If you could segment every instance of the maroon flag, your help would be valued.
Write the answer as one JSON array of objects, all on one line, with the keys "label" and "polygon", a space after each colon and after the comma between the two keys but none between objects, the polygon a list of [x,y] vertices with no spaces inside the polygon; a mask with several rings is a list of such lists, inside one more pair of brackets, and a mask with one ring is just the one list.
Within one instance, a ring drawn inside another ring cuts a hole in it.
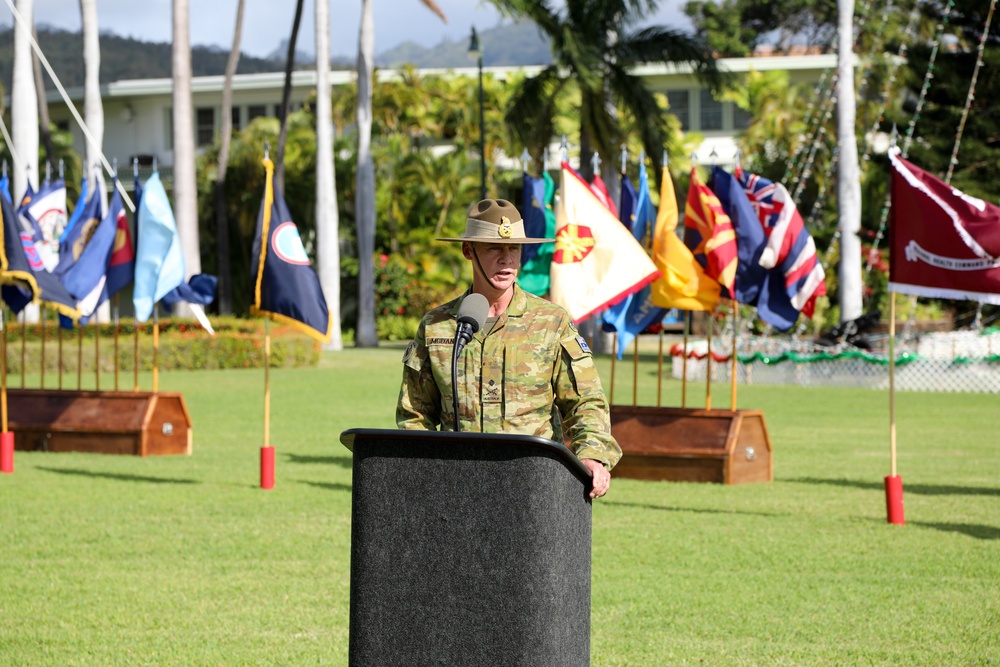
[{"label": "maroon flag", "polygon": [[900,157],[898,149],[890,153],[892,164],[890,237],[891,258],[889,287],[891,291],[927,297],[978,301],[1000,305],[1000,207],[967,195],[940,180]]}]

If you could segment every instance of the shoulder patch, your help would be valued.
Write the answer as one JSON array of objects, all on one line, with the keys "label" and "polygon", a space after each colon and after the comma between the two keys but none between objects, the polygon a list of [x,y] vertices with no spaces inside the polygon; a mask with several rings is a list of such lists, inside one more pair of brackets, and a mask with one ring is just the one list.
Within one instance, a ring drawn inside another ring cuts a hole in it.
[{"label": "shoulder patch", "polygon": [[407,346],[404,352],[402,362],[405,364],[409,362],[412,358],[414,354],[416,347],[416,341],[411,341]]},{"label": "shoulder patch", "polygon": [[583,351],[587,353],[592,353],[585,339],[581,336],[577,336],[576,339],[580,345]]}]

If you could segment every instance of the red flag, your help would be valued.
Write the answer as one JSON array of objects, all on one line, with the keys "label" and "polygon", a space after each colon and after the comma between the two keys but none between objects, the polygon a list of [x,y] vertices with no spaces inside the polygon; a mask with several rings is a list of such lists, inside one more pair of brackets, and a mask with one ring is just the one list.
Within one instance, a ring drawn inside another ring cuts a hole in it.
[{"label": "red flag", "polygon": [[685,244],[691,251],[708,276],[714,279],[727,289],[730,295],[734,293],[734,287],[738,258],[736,236],[732,221],[725,211],[716,195],[699,179],[696,170],[692,168],[685,214]]},{"label": "red flag", "polygon": [[890,152],[892,164],[890,238],[891,259],[889,287],[891,291],[927,297],[971,300],[1000,305],[1000,207],[967,195],[948,185],[899,156],[896,149]]},{"label": "red flag", "polygon": [[611,196],[605,183],[599,174],[595,174],[593,181],[590,185],[590,189],[599,200],[617,217],[619,216],[617,208]]}]

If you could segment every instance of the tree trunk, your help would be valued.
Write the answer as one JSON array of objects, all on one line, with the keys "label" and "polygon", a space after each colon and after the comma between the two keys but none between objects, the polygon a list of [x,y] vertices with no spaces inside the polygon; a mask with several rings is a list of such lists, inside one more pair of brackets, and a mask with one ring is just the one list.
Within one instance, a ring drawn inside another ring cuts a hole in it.
[{"label": "tree trunk", "polygon": [[96,0],[80,0],[82,32],[83,36],[85,77],[84,92],[84,120],[94,140],[94,144],[87,142],[85,156],[84,175],[95,186],[89,191],[101,197],[102,211],[107,208],[107,199],[105,182],[100,159],[104,130],[104,114],[99,82],[100,58],[99,31]]},{"label": "tree trunk", "polygon": [[[57,172],[56,156],[51,134],[50,119],[40,61],[32,49],[32,60],[33,74],[38,102],[39,132],[41,141],[45,148],[46,156],[46,163],[51,172]],[[32,32],[36,43],[38,42],[36,29],[32,25]]]},{"label": "tree trunk", "polygon": [[838,0],[839,24],[838,65],[839,71],[837,140],[839,152],[837,188],[841,236],[841,255],[839,271],[840,319],[841,323],[856,319],[862,315],[862,271],[860,231],[861,203],[861,194],[855,122],[856,116],[852,58],[853,54],[853,22],[854,0]]},{"label": "tree trunk", "polygon": [[292,74],[294,67],[294,58],[303,7],[303,0],[297,0],[291,35],[288,46],[282,102],[282,113],[275,163],[274,182],[279,191],[284,192],[284,166],[283,161],[287,136],[287,127],[290,105]]},{"label": "tree trunk", "polygon": [[232,94],[233,80],[239,60],[245,0],[238,0],[233,40],[227,64],[222,98],[220,142],[215,189],[216,231],[218,284],[217,289],[217,300],[218,312],[223,315],[232,315],[232,292],[230,250],[230,234],[225,195],[226,176],[232,130]]},{"label": "tree trunk", "polygon": [[[173,0],[173,34],[172,57],[173,85],[173,181],[174,209],[185,265],[185,278],[201,272],[195,167],[195,146],[190,36],[189,27],[189,0]],[[183,302],[175,312],[184,317],[190,317],[190,309]]]},{"label": "tree trunk", "polygon": [[37,96],[32,69],[32,53],[27,31],[33,24],[33,0],[17,0],[16,7],[23,21],[23,30],[21,24],[15,23],[13,65],[11,95],[11,130],[18,159],[14,163],[12,193],[15,202],[19,202],[30,181],[38,185],[38,156],[39,140]]},{"label": "tree trunk", "polygon": [[340,300],[339,218],[336,195],[330,72],[330,21],[329,0],[315,0],[315,30],[317,85],[316,120],[317,153],[316,196],[316,222],[318,275],[332,320],[332,334],[326,349],[340,351],[343,347],[341,335]]},{"label": "tree trunk", "polygon": [[358,251],[358,317],[355,343],[357,347],[376,347],[378,343],[375,321],[374,269],[373,261],[375,230],[375,193],[374,170],[371,151],[372,111],[372,90],[374,35],[373,0],[362,0],[362,15],[359,35],[357,101],[358,148],[356,182],[356,204]]}]

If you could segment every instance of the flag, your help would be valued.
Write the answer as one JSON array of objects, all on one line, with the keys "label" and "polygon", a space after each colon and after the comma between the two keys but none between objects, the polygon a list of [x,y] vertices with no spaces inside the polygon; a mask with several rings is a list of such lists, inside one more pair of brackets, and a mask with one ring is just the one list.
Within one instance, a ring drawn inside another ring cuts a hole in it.
[{"label": "flag", "polygon": [[723,209],[716,195],[699,179],[696,169],[692,166],[685,216],[685,244],[690,250],[707,275],[717,281],[732,295],[738,260],[736,237],[732,221]]},{"label": "flag", "polygon": [[661,307],[685,310],[712,311],[720,297],[720,284],[707,276],[691,251],[677,234],[679,215],[673,181],[668,169],[663,167],[660,191],[660,201],[653,238],[653,259],[662,276],[651,284],[651,295],[653,303]]},{"label": "flag", "polygon": [[561,191],[556,214],[556,240],[551,269],[551,300],[565,308],[573,320],[578,322],[636,292],[656,278],[659,272],[642,247],[594,194],[586,182],[564,162],[561,173]]},{"label": "flag", "polygon": [[[620,360],[625,350],[634,339],[651,325],[660,321],[666,311],[652,302],[652,285],[647,285],[639,291],[628,296],[618,304],[611,306],[604,314],[604,329],[617,331],[617,355]],[[639,188],[637,195],[629,182],[628,186],[632,191],[634,205],[629,206],[635,212],[631,215],[633,236],[642,247],[647,227],[652,227],[651,231],[655,232],[655,222],[650,197],[648,179],[644,165],[640,165]],[[623,223],[626,197],[623,185]],[[623,175],[623,184],[627,179]]]},{"label": "flag", "polygon": [[945,183],[901,157],[897,148],[890,151],[891,169],[890,267],[889,286],[890,291],[925,297],[970,300],[1000,305],[1000,207],[968,195]]},{"label": "flag", "polygon": [[67,222],[67,230],[60,242],[59,262],[53,272],[58,276],[64,276],[73,266],[79,258],[87,244],[103,217],[100,197],[94,192],[89,200],[75,210],[73,216],[76,220],[71,228]]},{"label": "flag", "polygon": [[88,197],[88,179],[83,179],[81,186],[81,191],[74,207],[73,212],[70,216],[59,238],[60,246],[60,252],[62,252],[62,243],[68,236],[73,228],[80,220],[84,212]]},{"label": "flag", "polygon": [[24,210],[23,214],[37,231],[38,236],[35,241],[38,252],[47,270],[51,272],[58,263],[59,239],[67,224],[66,189],[63,179],[45,182],[39,190],[30,200]]},{"label": "flag", "polygon": [[611,197],[606,185],[600,175],[595,173],[593,180],[589,187],[591,191],[603,205],[607,207],[616,218],[619,214],[615,204]]},{"label": "flag", "polygon": [[713,166],[712,189],[732,222],[737,241],[737,265],[733,291],[728,295],[740,303],[757,306],[758,296],[767,278],[767,269],[760,265],[760,258],[765,248],[766,240],[764,230],[758,219],[755,211],[742,187],[734,177],[720,167]]},{"label": "flag", "polygon": [[0,208],[3,220],[0,226],[0,281],[0,294],[14,312],[18,313],[29,303],[40,302],[54,307],[60,314],[73,318],[79,317],[75,301],[54,275],[46,271],[37,256],[32,236],[23,231],[12,203],[4,197],[0,197]]},{"label": "flag", "polygon": [[185,270],[183,255],[172,209],[158,172],[154,172],[146,183],[136,217],[137,222],[133,300],[137,320],[144,322],[148,320],[156,303],[172,290],[184,282]]},{"label": "flag", "polygon": [[116,233],[107,269],[106,298],[114,295],[124,287],[133,282],[135,271],[135,253],[125,209],[122,202],[122,198],[116,189],[115,195],[109,207],[109,213],[116,214]]},{"label": "flag", "polygon": [[29,180],[26,187],[26,191],[22,197],[16,209],[17,218],[22,231],[30,234],[34,242],[41,238],[41,231],[37,224],[26,214],[27,210],[34,198],[35,192]]},{"label": "flag", "polygon": [[[548,172],[543,172],[542,178],[533,180],[530,201],[528,201],[529,190],[525,188],[525,198],[524,213],[526,222],[529,214],[533,217],[540,211],[545,226],[535,238],[555,238],[555,215],[552,204],[555,192],[555,184]],[[522,289],[542,297],[548,293],[550,285],[550,269],[555,243],[549,242],[537,245],[535,256],[524,262],[518,276],[518,282]],[[539,180],[542,190],[540,197],[536,189]],[[526,244],[523,248],[531,247],[535,244]]]},{"label": "flag", "polygon": [[[523,188],[523,194],[522,213],[525,232],[528,238],[545,238],[546,222],[543,205],[545,192],[545,182],[543,178],[536,178],[524,171],[522,180]],[[537,255],[540,244],[524,244],[521,248],[521,263],[522,267],[530,261]]]},{"label": "flag", "polygon": [[280,192],[273,184],[273,163],[265,157],[266,181],[264,196],[258,217],[251,261],[254,273],[254,293],[250,312],[289,324],[323,343],[329,341],[332,330],[332,319],[318,278],[303,247],[299,234]]},{"label": "flag", "polygon": [[[794,308],[809,317],[813,315],[817,298],[826,294],[825,273],[817,255],[814,241],[808,232],[791,196],[783,185],[737,168],[735,176],[746,192],[751,203],[757,211],[758,218],[764,227],[767,243],[760,260],[761,265],[769,269],[774,268],[784,280],[783,288]],[[777,294],[777,285],[772,285],[769,293]]]},{"label": "flag", "polygon": [[634,221],[635,207],[637,195],[635,188],[625,173],[621,174],[621,191],[618,217],[622,223],[629,231],[633,231]]},{"label": "flag", "polygon": [[109,262],[113,251],[117,234],[119,213],[124,216],[121,194],[116,189],[109,206],[108,212],[93,231],[73,265],[62,275],[61,280],[67,291],[77,299],[81,317],[81,323],[85,323],[101,304],[108,299],[107,280]]},{"label": "flag", "polygon": [[10,190],[10,180],[8,175],[5,170],[0,179],[0,196],[3,196],[8,202],[12,202],[12,198]]},{"label": "flag", "polygon": [[647,172],[644,164],[640,164],[639,185],[635,210],[633,228],[633,236],[645,246],[645,240],[648,230],[651,237],[655,232],[656,213],[651,201]]}]

